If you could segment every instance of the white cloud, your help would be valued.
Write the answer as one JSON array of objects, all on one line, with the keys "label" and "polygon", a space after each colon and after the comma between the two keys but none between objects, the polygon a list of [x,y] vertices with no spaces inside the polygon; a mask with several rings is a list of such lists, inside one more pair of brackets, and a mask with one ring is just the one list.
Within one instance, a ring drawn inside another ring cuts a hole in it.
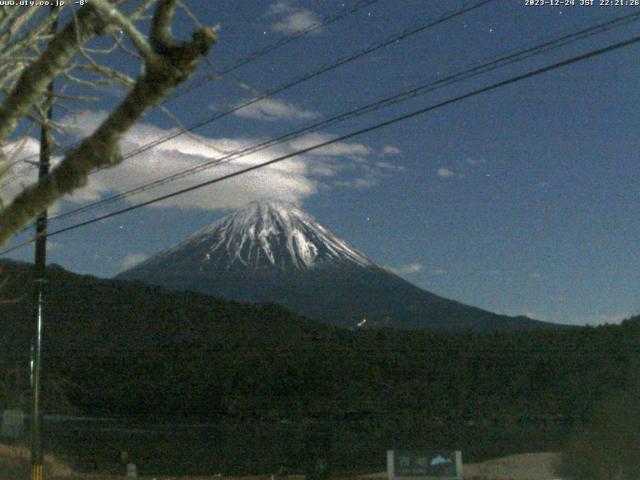
[{"label": "white cloud", "polygon": [[399,166],[394,164],[392,164],[388,162],[380,161],[375,163],[375,165],[381,168],[386,170],[399,171],[404,171],[407,169],[403,166]]},{"label": "white cloud", "polygon": [[294,8],[289,4],[292,2],[283,1],[285,0],[281,0],[273,4],[268,7],[264,15],[270,16],[279,15],[285,14],[290,12]]},{"label": "white cloud", "polygon": [[321,117],[320,113],[315,111],[305,110],[299,108],[290,103],[275,99],[267,98],[239,109],[234,112],[234,115],[244,118],[248,118],[265,121],[294,120],[312,120]]},{"label": "white cloud", "polygon": [[465,157],[465,162],[470,165],[478,165],[482,163],[485,163],[485,159],[477,159],[469,157],[467,157],[466,159]]},{"label": "white cloud", "polygon": [[412,263],[404,264],[397,266],[393,267],[389,266],[385,267],[392,272],[398,274],[413,274],[421,272],[423,268],[422,264],[416,262]]},{"label": "white cloud", "polygon": [[[321,19],[314,11],[296,7],[290,2],[281,0],[267,8],[266,15],[272,17],[276,17],[276,22],[270,26],[271,30],[279,33],[288,34],[292,34],[321,23]],[[314,34],[319,33],[321,28],[312,31]]]},{"label": "white cloud", "polygon": [[[300,9],[287,15],[272,26],[272,30],[282,33],[291,34],[301,31],[318,24],[320,21],[320,16],[309,10],[304,10]],[[319,31],[319,29],[314,31],[315,32]]]},{"label": "white cloud", "polygon": [[377,185],[383,180],[398,172],[404,172],[406,169],[402,166],[398,166],[385,162],[376,162],[372,165],[362,162],[362,157],[353,157],[357,164],[357,168],[362,174],[358,177],[347,180],[336,180],[333,184],[337,186],[346,187],[350,187],[358,189],[363,189],[370,188]]},{"label": "white cloud", "polygon": [[135,265],[140,263],[148,258],[148,255],[141,253],[132,253],[125,256],[121,262],[121,266],[123,270],[127,270]]},{"label": "white cloud", "polygon": [[369,175],[363,177],[346,180],[336,180],[330,184],[337,187],[343,187],[360,189],[366,189],[370,188],[379,184],[379,179],[373,177]]},{"label": "white cloud", "polygon": [[542,275],[538,272],[532,272],[528,274],[528,276],[529,278],[535,280],[540,280],[542,279]]},{"label": "white cloud", "polygon": [[[424,269],[424,264],[417,262],[413,262],[394,266],[385,266],[386,269],[394,273],[399,275],[416,274],[422,272]],[[432,268],[425,272],[432,276],[440,276],[448,274],[447,270],[440,268]]]},{"label": "white cloud", "polygon": [[388,145],[383,147],[382,152],[385,155],[398,155],[402,152],[401,151],[398,147],[392,145]]},{"label": "white cloud", "polygon": [[443,168],[439,168],[437,172],[438,176],[445,178],[449,178],[455,176],[455,173],[452,171],[446,168],[442,167]]},{"label": "white cloud", "polygon": [[[317,150],[181,195],[153,204],[155,208],[173,207],[208,211],[238,208],[251,201],[266,198],[275,198],[299,204],[319,191],[338,187],[357,188],[370,188],[396,172],[376,165],[373,161],[374,151],[365,144],[353,142],[338,142]],[[127,160],[121,165],[91,175],[87,186],[65,199],[75,203],[82,203],[119,193],[186,169],[219,159],[224,155],[219,151],[230,152],[249,147],[265,139],[251,138],[210,138],[181,135]],[[277,157],[336,138],[327,134],[315,133],[227,162],[130,197],[127,202],[138,203],[259,164]],[[121,149],[126,154],[173,131],[140,122],[121,140]],[[105,112],[87,112],[62,120],[75,125],[74,132],[79,136],[90,134],[105,117]],[[30,184],[36,179],[35,170],[21,178],[21,183]],[[30,138],[28,152],[37,152],[37,141]]]},{"label": "white cloud", "polygon": [[446,270],[439,268],[435,268],[429,271],[430,275],[437,276],[439,276],[444,275],[448,273]]},{"label": "white cloud", "polygon": [[[337,157],[345,156],[348,157],[368,157],[373,153],[371,148],[361,143],[353,143],[337,142],[315,150],[313,154],[318,156]],[[318,144],[328,142],[336,137],[332,135],[319,133],[312,133],[291,141],[289,144],[294,150],[302,150]]]}]

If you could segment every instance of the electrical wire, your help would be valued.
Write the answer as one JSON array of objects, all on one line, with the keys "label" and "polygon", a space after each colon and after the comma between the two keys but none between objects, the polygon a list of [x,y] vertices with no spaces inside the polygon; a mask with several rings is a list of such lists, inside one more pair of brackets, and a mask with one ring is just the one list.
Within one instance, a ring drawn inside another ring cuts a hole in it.
[{"label": "electrical wire", "polygon": [[[445,14],[418,26],[406,29],[385,39],[380,42],[364,48],[339,59],[329,64],[269,90],[265,93],[214,115],[194,123],[189,126],[167,134],[128,153],[124,156],[125,160],[151,149],[158,145],[166,142],[184,134],[200,128],[243,109],[319,76],[336,69],[341,66],[352,62],[365,56],[443,23],[475,10],[497,0],[482,0]],[[110,167],[97,168],[94,172],[103,170]]]},{"label": "electrical wire", "polygon": [[[300,155],[380,129],[424,114],[467,99],[537,76],[629,46],[640,43],[640,35],[630,39],[598,49],[522,74],[492,84],[435,104],[415,110],[409,113],[394,117],[390,119],[311,146],[213,179],[134,205],[79,223],[47,233],[46,238],[74,230],[110,218],[174,197],[248,173]],[[11,247],[0,252],[0,256],[31,244],[39,237],[35,236],[31,239]]]},{"label": "electrical wire", "polygon": [[[433,91],[438,89],[523,60],[561,47],[577,41],[640,19],[640,12],[623,16],[576,32],[551,39],[535,46],[496,58],[488,62],[399,93],[379,100],[300,129],[295,130],[274,138],[229,153],[220,158],[215,159],[178,171],[156,180],[142,184],[128,190],[50,217],[50,220],[57,220],[74,216],[161,186],[171,182],[272,147],[321,129],[389,106]],[[25,227],[20,233],[29,228]]]},{"label": "electrical wire", "polygon": [[[276,50],[285,46],[294,41],[351,15],[380,1],[381,0],[362,0],[350,8],[322,18],[319,22],[313,24],[306,28],[297,31],[292,34],[261,49],[253,52],[237,61],[230,66],[220,71],[214,73],[212,77],[206,78],[200,82],[189,86],[182,91],[173,94],[165,98],[159,105],[163,105],[167,102],[174,100],[185,95],[211,81],[220,79],[224,76]],[[4,188],[18,180],[39,167],[30,161],[38,158],[38,154],[34,154],[11,164],[11,167],[20,163],[30,163],[29,167],[19,174],[15,174],[6,181],[0,185],[0,189]],[[82,142],[79,141],[66,148],[67,153],[70,149],[77,148]]]},{"label": "electrical wire", "polygon": [[[216,77],[225,76],[245,65],[258,59],[280,48],[285,46],[301,37],[312,33],[337,21],[357,12],[378,2],[380,0],[364,0],[357,3],[347,10],[341,11],[333,15],[325,17],[319,22],[315,23],[304,29],[298,31],[260,50],[255,51],[246,57],[235,62],[228,67],[213,73]],[[199,82],[193,83],[182,90],[167,97],[166,102],[182,96],[200,87],[213,80],[213,78],[204,78]]]}]

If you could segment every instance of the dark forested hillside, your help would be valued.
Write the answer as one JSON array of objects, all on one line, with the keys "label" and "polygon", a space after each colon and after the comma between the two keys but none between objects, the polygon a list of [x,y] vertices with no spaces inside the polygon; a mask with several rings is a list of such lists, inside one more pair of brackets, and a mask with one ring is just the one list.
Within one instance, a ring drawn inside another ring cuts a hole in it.
[{"label": "dark forested hillside", "polygon": [[[630,320],[619,326],[541,330],[511,334],[443,333],[390,330],[345,330],[308,321],[274,305],[241,305],[198,294],[174,292],[137,283],[118,282],[76,275],[54,267],[49,272],[44,352],[48,378],[64,378],[67,397],[80,412],[144,418],[174,416],[271,422],[275,425],[296,424],[305,421],[326,422],[345,439],[355,432],[367,432],[366,452],[383,451],[391,441],[410,446],[439,434],[452,446],[464,443],[478,456],[546,446],[562,440],[562,434],[589,418],[594,401],[634,382],[640,338],[640,321]],[[3,369],[27,360],[29,347],[30,266],[4,262],[3,275],[10,277],[2,295],[7,299],[25,295],[20,302],[0,304]]]}]

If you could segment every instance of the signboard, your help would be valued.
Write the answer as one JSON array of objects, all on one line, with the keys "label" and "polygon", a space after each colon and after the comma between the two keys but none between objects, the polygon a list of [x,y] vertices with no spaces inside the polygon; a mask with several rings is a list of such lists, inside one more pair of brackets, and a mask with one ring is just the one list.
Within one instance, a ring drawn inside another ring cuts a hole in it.
[{"label": "signboard", "polygon": [[136,464],[130,463],[128,463],[126,467],[126,476],[129,477],[137,477],[137,471]]},{"label": "signboard", "polygon": [[430,450],[426,451],[387,451],[387,467],[389,480],[462,480],[462,459],[460,451],[443,450]]}]

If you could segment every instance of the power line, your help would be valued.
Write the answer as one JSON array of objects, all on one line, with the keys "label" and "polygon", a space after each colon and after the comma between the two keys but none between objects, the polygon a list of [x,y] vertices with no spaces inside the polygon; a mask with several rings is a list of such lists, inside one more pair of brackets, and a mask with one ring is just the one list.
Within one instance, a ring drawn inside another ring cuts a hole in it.
[{"label": "power line", "polygon": [[[630,39],[582,54],[560,62],[519,75],[510,78],[436,104],[413,111],[393,118],[314,145],[232,173],[225,175],[134,205],[113,212],[48,233],[47,237],[58,235],[70,231],[113,217],[177,196],[257,170],[288,159],[343,141],[407,120],[444,107],[524,80],[620,49],[640,42],[640,35]],[[37,238],[35,237],[27,241],[1,251],[0,256],[16,250],[33,242]]]},{"label": "power line", "polygon": [[[262,57],[290,43],[303,36],[310,34],[339,20],[357,12],[378,2],[380,0],[364,0],[357,3],[349,9],[339,12],[333,15],[324,17],[320,22],[315,23],[304,29],[298,31],[260,50],[255,51],[246,57],[235,62],[232,65],[214,73],[214,75],[221,76],[225,76],[241,67]],[[169,101],[182,96],[198,88],[211,81],[213,78],[206,78],[189,86],[183,90],[168,97],[165,101]]]},{"label": "power line", "polygon": [[99,200],[51,217],[52,221],[70,217],[99,207],[169,183],[174,181],[220,165],[245,156],[280,144],[303,135],[380,109],[435,90],[523,60],[552,50],[639,19],[639,12],[610,20],[606,22],[586,28],[580,31],[554,38],[530,48],[501,56],[481,65],[444,77],[432,82],[416,87],[349,111],[303,128],[292,131],[275,138],[271,139],[231,152],[220,158],[215,159],[187,168],[106,198]]},{"label": "power line", "polygon": [[[472,11],[496,0],[482,0],[457,10],[443,15],[418,26],[406,29],[379,42],[341,58],[314,71],[305,74],[293,80],[272,89],[263,94],[207,118],[194,123],[187,127],[179,129],[178,131],[167,134],[128,153],[124,156],[125,160],[151,149],[158,145],[214,122],[238,111],[296,86],[356,60],[402,40]],[[110,167],[104,167],[93,172],[97,172]]]},{"label": "power line", "polygon": [[[201,82],[192,85],[179,92],[175,92],[163,100],[160,105],[183,96],[209,82],[226,75],[276,50],[285,46],[294,41],[355,13],[380,1],[381,0],[361,0],[350,8],[324,17],[318,22],[298,31],[248,55],[238,60],[228,67],[220,71],[214,73],[215,77],[205,78]],[[3,183],[0,188],[3,188],[18,180],[36,168],[38,167],[30,164],[30,167],[18,175],[14,174],[8,181]],[[34,154],[19,161],[14,163],[12,166],[22,162],[27,162],[38,157],[38,154]],[[82,143],[80,141],[66,148],[67,153],[70,149],[76,148]]]},{"label": "power line", "polygon": [[[345,64],[349,63],[404,39],[474,10],[496,0],[482,0],[455,11],[443,15],[418,26],[406,29],[380,42],[364,48],[337,60],[331,63],[272,89],[263,94],[190,125],[160,137],[126,154],[122,160],[126,160],[191,131],[195,130],[234,113],[239,110],[287,90],[335,69]],[[104,167],[94,170],[92,174],[106,169],[112,167]]]},{"label": "power line", "polygon": [[[482,0],[478,2],[469,4],[461,9],[448,13],[419,26],[406,29],[378,43],[357,51],[319,69],[303,75],[294,80],[281,85],[247,101],[188,126],[160,137],[124,155],[123,161],[145,152],[159,145],[232,114],[241,109],[249,106],[314,78],[390,45],[469,12],[481,7],[496,0]],[[94,174],[112,167],[106,166],[95,170],[90,174]]]}]

